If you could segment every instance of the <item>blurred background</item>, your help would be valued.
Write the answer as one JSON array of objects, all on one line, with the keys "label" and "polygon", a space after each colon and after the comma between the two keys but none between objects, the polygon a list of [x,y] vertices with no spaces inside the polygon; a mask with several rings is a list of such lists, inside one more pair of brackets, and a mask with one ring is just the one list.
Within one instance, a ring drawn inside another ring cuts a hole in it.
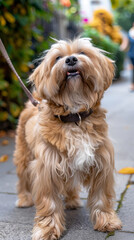
[{"label": "blurred background", "polygon": [[[39,57],[42,52],[50,47],[53,41],[49,36],[59,39],[72,39],[80,35],[82,36],[91,38],[94,45],[109,52],[108,56],[114,60],[116,64],[116,72],[114,81],[120,81],[120,74],[123,69],[127,50],[121,51],[120,46],[129,29],[131,28],[134,21],[134,0],[48,0],[0,0],[0,37],[4,44],[16,70],[26,84],[29,75],[35,66],[33,60]],[[16,77],[7,64],[2,56],[0,54],[0,129],[6,130],[15,128],[16,126],[18,117],[24,106],[24,103],[27,99]]]}]

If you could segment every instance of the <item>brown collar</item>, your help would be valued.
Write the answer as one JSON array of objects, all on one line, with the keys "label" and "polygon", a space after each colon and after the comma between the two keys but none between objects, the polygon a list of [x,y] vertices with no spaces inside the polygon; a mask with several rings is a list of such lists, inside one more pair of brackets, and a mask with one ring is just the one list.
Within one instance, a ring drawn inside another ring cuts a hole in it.
[{"label": "brown collar", "polygon": [[83,120],[90,115],[93,111],[90,107],[90,109],[91,110],[77,113],[72,114],[74,113],[71,113],[65,116],[61,115],[54,115],[55,117],[60,119],[62,122],[67,123],[75,122],[76,124],[81,122],[81,120]]}]

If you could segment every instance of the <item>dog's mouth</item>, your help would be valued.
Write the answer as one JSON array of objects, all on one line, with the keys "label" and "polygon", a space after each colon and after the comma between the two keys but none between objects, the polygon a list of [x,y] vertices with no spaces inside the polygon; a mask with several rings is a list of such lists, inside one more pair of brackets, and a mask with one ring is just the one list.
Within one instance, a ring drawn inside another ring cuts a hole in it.
[{"label": "dog's mouth", "polygon": [[70,70],[68,71],[67,72],[67,76],[66,74],[67,79],[80,75],[80,72],[77,70]]}]

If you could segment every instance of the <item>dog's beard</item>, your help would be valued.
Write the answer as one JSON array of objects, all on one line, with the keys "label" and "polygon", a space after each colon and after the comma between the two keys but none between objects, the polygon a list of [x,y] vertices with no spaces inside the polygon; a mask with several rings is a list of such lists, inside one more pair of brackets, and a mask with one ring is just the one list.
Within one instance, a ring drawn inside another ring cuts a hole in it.
[{"label": "dog's beard", "polygon": [[66,68],[62,67],[62,65],[58,66],[54,66],[54,69],[53,67],[50,76],[51,74],[51,84],[48,85],[52,87],[50,88],[54,88],[55,93],[51,98],[52,101],[63,106],[72,112],[86,111],[87,110],[93,105],[94,97],[93,91],[94,85],[92,77],[91,76],[91,80],[85,69],[87,69],[87,66],[84,66],[81,62],[81,66],[77,66],[77,67],[73,73],[74,74],[69,74],[68,71],[72,71]]},{"label": "dog's beard", "polygon": [[78,67],[74,69],[72,67],[71,69],[65,68],[60,65],[61,66],[54,66],[54,68],[52,68],[50,76],[51,76],[51,82],[50,86],[53,87],[54,87],[55,93],[51,98],[55,103],[65,106],[71,111],[76,112],[74,111],[79,111],[79,107],[83,108],[84,105],[87,106],[83,109],[87,109],[88,108],[87,105],[89,104],[89,100],[87,99],[87,95],[85,94],[84,89],[85,81],[84,83],[82,68],[81,71]]},{"label": "dog's beard", "polygon": [[83,88],[82,79],[80,75],[76,75],[78,76],[71,77],[66,79],[65,87],[65,91],[71,92],[72,94],[76,94],[80,92],[78,91],[82,91]]},{"label": "dog's beard", "polygon": [[58,95],[55,97],[55,101],[60,101],[64,104],[63,105],[68,107],[68,110],[69,108],[71,112],[76,112],[81,110],[87,110],[89,107],[89,99],[87,96],[85,89],[85,87],[89,94],[89,89],[86,88],[88,88],[83,81],[82,77],[79,75],[77,76],[71,77],[62,82],[60,88]]}]

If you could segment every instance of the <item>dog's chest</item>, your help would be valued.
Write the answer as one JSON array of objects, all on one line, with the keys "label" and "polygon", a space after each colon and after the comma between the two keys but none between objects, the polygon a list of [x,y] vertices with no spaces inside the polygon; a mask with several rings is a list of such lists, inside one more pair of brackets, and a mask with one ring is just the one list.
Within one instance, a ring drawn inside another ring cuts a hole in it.
[{"label": "dog's chest", "polygon": [[77,132],[71,131],[67,133],[67,151],[68,159],[71,164],[71,167],[73,167],[75,171],[76,170],[84,171],[88,170],[91,166],[95,165],[96,160],[95,159],[95,147],[90,136],[88,134],[84,134],[81,132]]}]

